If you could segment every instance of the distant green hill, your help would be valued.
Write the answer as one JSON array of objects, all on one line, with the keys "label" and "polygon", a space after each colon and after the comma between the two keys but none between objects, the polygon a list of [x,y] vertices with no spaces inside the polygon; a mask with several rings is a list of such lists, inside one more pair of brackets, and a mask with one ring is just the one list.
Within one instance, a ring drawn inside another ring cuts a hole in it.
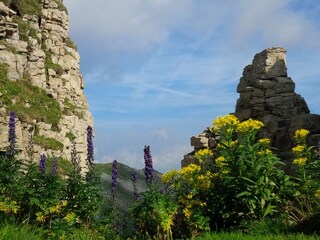
[{"label": "distant green hill", "polygon": [[[146,187],[145,179],[144,170],[138,170],[130,167],[124,164],[118,162],[118,175],[117,182],[118,180],[117,189],[117,193],[115,202],[117,207],[123,212],[126,213],[130,207],[133,201],[133,184],[131,180],[131,176],[132,172],[137,172],[137,181],[136,181],[138,192],[139,193],[143,192],[147,190],[147,185]],[[110,199],[111,195],[111,187],[112,167],[112,163],[106,163],[102,164],[98,163],[94,165],[94,171],[96,176],[100,176],[101,180],[102,187],[104,191],[106,199]],[[161,183],[161,172],[154,171],[155,184],[159,186],[160,190],[163,186]]]}]

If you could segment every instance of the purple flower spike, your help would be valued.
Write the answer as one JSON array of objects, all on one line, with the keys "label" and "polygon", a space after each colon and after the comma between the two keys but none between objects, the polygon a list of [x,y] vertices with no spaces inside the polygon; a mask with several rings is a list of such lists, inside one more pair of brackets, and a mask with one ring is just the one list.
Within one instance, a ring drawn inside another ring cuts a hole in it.
[{"label": "purple flower spike", "polygon": [[40,157],[39,169],[41,173],[45,173],[46,171],[46,161],[47,159],[45,155],[43,153]]},{"label": "purple flower spike", "polygon": [[318,144],[318,158],[320,161],[320,141]]},{"label": "purple flower spike", "polygon": [[14,155],[15,153],[16,136],[15,127],[15,122],[16,114],[15,112],[11,112],[10,115],[9,126],[8,143],[9,141],[8,155]]},{"label": "purple flower spike", "polygon": [[137,200],[139,196],[137,189],[136,181],[137,179],[137,174],[136,172],[132,172],[131,177],[131,178],[133,185],[133,196],[134,200]]},{"label": "purple flower spike", "polygon": [[52,175],[57,175],[58,169],[58,162],[57,158],[53,158],[52,160],[51,171],[50,170],[51,174]]},{"label": "purple flower spike", "polygon": [[89,172],[89,175],[92,174],[93,168],[92,170],[94,158],[93,135],[93,131],[91,126],[88,126],[87,129],[87,164]]},{"label": "purple flower spike", "polygon": [[145,168],[145,175],[147,184],[151,184],[153,181],[153,165],[152,158],[150,150],[150,146],[145,146],[144,151]]},{"label": "purple flower spike", "polygon": [[112,195],[112,199],[114,200],[116,195],[117,181],[118,173],[117,164],[118,164],[116,160],[113,161],[112,172],[112,189],[111,191]]}]

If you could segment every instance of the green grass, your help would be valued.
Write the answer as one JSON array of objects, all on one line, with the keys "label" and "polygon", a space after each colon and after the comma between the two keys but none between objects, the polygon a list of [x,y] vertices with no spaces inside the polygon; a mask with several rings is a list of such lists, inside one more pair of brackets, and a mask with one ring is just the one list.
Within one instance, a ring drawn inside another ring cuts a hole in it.
[{"label": "green grass", "polygon": [[51,54],[46,53],[45,68],[48,75],[48,69],[51,69],[55,71],[58,76],[61,76],[63,73],[63,69],[61,65],[54,63],[53,62],[51,58]]},{"label": "green grass", "polygon": [[[3,94],[0,98],[0,108],[5,104],[8,111],[15,111],[18,118],[27,122],[32,122],[33,119],[56,125],[58,124],[61,118],[62,113],[58,102],[54,99],[48,96],[46,92],[42,89],[31,84],[28,79],[24,79],[16,81],[12,81],[7,78],[7,66],[0,63],[0,92]],[[25,107],[28,102],[29,107]]]},{"label": "green grass", "polygon": [[195,240],[315,240],[320,238],[320,236],[316,235],[293,234],[283,235],[249,235],[245,234],[238,232],[240,233],[208,233],[200,237],[195,238]]},{"label": "green grass", "polygon": [[0,226],[0,239],[7,240],[41,240],[45,239],[44,236],[43,232],[40,231],[42,230],[36,230],[27,225],[16,225],[4,224]]},{"label": "green grass", "polygon": [[8,5],[10,4],[14,9],[16,11],[18,10],[21,16],[22,16],[25,14],[36,15],[40,16],[41,12],[41,1],[39,0],[4,0],[5,4]]},{"label": "green grass", "polygon": [[6,50],[11,52],[15,54],[17,53],[17,49],[11,44],[7,42],[4,40],[0,40],[0,45],[1,45],[5,46]]},{"label": "green grass", "polygon": [[62,151],[64,146],[62,143],[57,140],[53,138],[48,138],[41,136],[34,136],[33,139],[34,143],[39,145],[46,150],[49,149],[55,150],[59,150]]}]

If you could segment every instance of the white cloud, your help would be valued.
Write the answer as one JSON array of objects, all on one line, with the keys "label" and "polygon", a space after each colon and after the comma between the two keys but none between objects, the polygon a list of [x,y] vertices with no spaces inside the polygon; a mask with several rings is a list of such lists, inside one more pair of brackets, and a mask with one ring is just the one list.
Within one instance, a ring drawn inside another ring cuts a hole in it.
[{"label": "white cloud", "polygon": [[169,132],[168,129],[162,128],[158,128],[160,129],[155,129],[151,131],[150,135],[154,138],[156,139],[167,140],[169,136]]}]

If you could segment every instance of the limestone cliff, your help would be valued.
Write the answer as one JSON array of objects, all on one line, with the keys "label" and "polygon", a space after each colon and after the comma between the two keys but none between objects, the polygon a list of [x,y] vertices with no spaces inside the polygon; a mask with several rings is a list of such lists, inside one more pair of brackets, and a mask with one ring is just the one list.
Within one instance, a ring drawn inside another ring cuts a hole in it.
[{"label": "limestone cliff", "polygon": [[84,85],[79,65],[79,55],[75,45],[68,36],[69,28],[69,18],[66,9],[61,0],[0,0],[0,129],[1,133],[0,150],[3,151],[7,147],[8,117],[10,111],[15,111],[17,115],[17,145],[20,157],[26,157],[26,150],[29,143],[30,135],[32,135],[35,154],[45,153],[50,156],[61,157],[70,160],[71,139],[74,138],[81,162],[83,165],[86,157],[86,129],[88,125],[93,125],[93,120],[88,108],[88,104],[83,91]]},{"label": "limestone cliff", "polygon": [[[270,137],[272,146],[278,149],[280,157],[285,161],[290,161],[293,157],[291,150],[294,144],[294,131],[303,128],[310,130],[309,144],[317,146],[320,139],[320,115],[312,114],[311,115],[305,99],[295,92],[295,83],[289,76],[288,78],[286,63],[285,49],[280,47],[273,47],[265,50],[255,55],[252,63],[244,68],[243,74],[238,85],[237,90],[240,95],[236,105],[235,114],[241,121],[251,118],[257,119],[263,122],[265,126],[260,132],[260,137]],[[216,136],[208,129],[199,135],[191,137],[191,145],[197,150],[208,147],[214,149],[216,145]],[[188,165],[191,162],[196,162],[192,152],[184,157],[182,161],[182,166]]]}]

